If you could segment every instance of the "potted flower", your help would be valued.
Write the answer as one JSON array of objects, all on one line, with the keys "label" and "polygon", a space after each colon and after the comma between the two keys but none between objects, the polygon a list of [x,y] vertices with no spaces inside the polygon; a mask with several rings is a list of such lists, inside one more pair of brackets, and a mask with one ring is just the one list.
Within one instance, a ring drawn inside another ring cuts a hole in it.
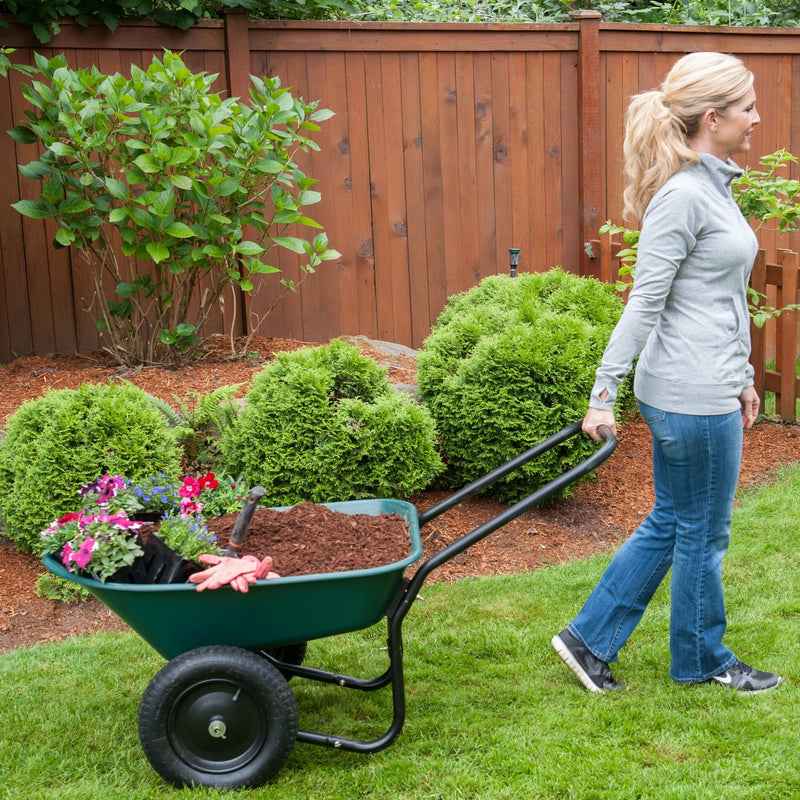
[{"label": "potted flower", "polygon": [[[45,553],[59,553],[63,564],[70,571],[93,577],[104,582],[110,579],[119,582],[144,583],[182,582],[199,569],[198,560],[201,554],[220,554],[215,535],[209,531],[202,513],[205,495],[209,497],[211,507],[220,507],[237,487],[235,481],[216,499],[210,494],[220,486],[212,472],[198,478],[186,476],[179,485],[162,474],[136,484],[120,476],[104,475],[80,488],[83,506],[79,512],[67,514],[55,521],[41,534]],[[155,521],[159,526],[157,535],[151,530]]]}]

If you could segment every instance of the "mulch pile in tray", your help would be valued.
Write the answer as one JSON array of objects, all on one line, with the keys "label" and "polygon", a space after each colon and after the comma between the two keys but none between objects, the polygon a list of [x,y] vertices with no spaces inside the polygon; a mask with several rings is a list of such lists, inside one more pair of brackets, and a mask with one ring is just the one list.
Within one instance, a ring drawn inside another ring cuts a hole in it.
[{"label": "mulch pile in tray", "polygon": [[[410,554],[407,522],[397,514],[349,514],[332,510],[322,505],[304,502],[282,511],[268,508],[256,508],[240,550],[241,555],[255,555],[261,559],[270,555],[273,559],[273,570],[282,576],[313,574],[375,568],[402,560]],[[209,521],[209,529],[217,534],[219,546],[225,549],[228,545],[238,514],[230,514]]]}]

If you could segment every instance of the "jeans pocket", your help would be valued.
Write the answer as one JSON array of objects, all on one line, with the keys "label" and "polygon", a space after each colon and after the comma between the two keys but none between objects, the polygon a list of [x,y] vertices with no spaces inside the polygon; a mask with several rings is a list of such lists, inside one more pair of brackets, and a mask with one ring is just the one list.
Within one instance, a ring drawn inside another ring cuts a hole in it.
[{"label": "jeans pocket", "polygon": [[638,400],[638,405],[640,413],[645,422],[649,425],[663,421],[666,417],[666,412],[648,405]]}]

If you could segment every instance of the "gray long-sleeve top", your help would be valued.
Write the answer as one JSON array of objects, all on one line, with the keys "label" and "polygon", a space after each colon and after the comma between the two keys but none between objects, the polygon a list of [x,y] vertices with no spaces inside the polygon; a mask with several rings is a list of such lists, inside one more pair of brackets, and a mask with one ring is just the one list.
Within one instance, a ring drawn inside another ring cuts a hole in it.
[{"label": "gray long-sleeve top", "polygon": [[[746,289],[759,243],[732,197],[730,182],[742,172],[732,161],[724,162],[709,154],[700,153],[700,162],[674,174],[652,199],[643,217],[634,282],[625,310],[606,347],[590,399],[590,407],[613,410],[618,387],[641,352],[634,380],[635,396],[648,405],[670,412],[704,415],[724,414],[740,409],[739,394],[753,383],[753,369],[749,363],[750,347],[749,318]],[[599,399],[605,389],[608,393],[604,400]]]}]

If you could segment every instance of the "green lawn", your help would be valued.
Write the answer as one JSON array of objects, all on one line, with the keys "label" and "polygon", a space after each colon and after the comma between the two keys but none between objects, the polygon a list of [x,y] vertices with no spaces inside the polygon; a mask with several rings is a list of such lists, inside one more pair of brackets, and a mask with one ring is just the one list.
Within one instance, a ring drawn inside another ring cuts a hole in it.
[{"label": "green lawn", "polygon": [[[400,740],[381,753],[362,756],[299,743],[275,781],[259,789],[226,792],[169,788],[149,766],[140,750],[135,718],[141,693],[164,661],[134,634],[107,634],[15,651],[0,658],[0,799],[29,800],[143,800],[147,798],[269,798],[292,800],[372,798],[526,800],[537,798],[659,798],[776,800],[800,795],[800,672],[796,658],[800,623],[800,594],[797,590],[800,466],[785,469],[773,485],[742,497],[734,513],[734,543],[724,566],[730,626],[726,641],[743,660],[784,675],[784,685],[773,693],[745,697],[715,685],[678,687],[668,679],[668,591],[663,587],[623,653],[614,675],[631,687],[629,692],[605,696],[587,694],[551,650],[549,640],[572,616],[608,562],[608,555],[512,577],[485,578],[426,588],[404,624],[408,717]],[[389,693],[363,694],[294,680],[302,727],[364,738],[381,734],[389,720]],[[306,663],[352,674],[375,675],[385,663],[383,625],[368,630],[311,643]]]}]

